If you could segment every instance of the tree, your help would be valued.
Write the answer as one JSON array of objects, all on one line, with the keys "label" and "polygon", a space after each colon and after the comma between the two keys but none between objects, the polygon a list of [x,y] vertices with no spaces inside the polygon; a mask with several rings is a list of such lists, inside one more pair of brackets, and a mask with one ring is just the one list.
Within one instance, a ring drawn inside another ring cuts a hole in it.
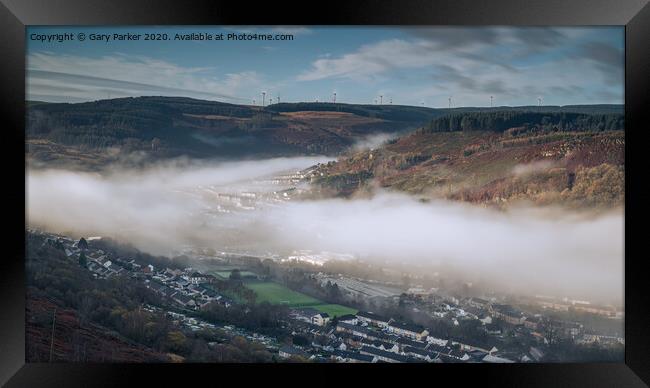
[{"label": "tree", "polygon": [[294,335],[292,339],[294,345],[301,346],[308,346],[310,343],[309,339],[303,336],[299,335]]},{"label": "tree", "polygon": [[241,280],[241,273],[239,269],[236,269],[232,270],[229,276],[229,279],[234,280]]}]

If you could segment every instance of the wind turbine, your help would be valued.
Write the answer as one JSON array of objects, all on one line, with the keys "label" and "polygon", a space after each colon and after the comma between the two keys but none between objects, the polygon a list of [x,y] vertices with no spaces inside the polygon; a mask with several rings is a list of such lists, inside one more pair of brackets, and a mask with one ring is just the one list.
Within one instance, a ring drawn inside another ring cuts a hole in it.
[{"label": "wind turbine", "polygon": [[263,101],[262,106],[266,105],[265,104],[265,98],[266,92],[262,91],[264,92],[261,92],[263,99]]},{"label": "wind turbine", "polygon": [[493,96],[490,96],[490,107],[493,107]]},{"label": "wind turbine", "polygon": [[380,95],[380,105],[384,104],[383,103],[383,95]]},{"label": "wind turbine", "polygon": [[333,103],[336,103],[336,98],[337,94],[335,91],[333,94]]},{"label": "wind turbine", "polygon": [[451,95],[448,99],[449,105],[449,109],[451,109],[452,99]]}]

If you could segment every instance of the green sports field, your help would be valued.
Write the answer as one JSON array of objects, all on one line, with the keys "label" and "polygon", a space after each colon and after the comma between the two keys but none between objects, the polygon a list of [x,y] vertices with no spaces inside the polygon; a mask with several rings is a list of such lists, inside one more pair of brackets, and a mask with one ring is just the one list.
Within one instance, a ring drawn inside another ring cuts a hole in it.
[{"label": "green sports field", "polygon": [[257,293],[257,303],[267,301],[272,304],[283,304],[292,307],[310,307],[329,314],[331,317],[335,316],[339,316],[347,314],[355,314],[357,310],[344,306],[336,304],[327,304],[317,299],[301,293],[292,290],[278,283],[272,282],[250,282],[245,285]]}]

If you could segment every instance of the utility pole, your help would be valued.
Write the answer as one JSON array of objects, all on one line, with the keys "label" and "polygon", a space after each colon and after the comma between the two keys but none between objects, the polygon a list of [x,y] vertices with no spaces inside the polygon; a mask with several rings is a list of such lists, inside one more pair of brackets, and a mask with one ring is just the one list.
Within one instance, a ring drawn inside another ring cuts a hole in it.
[{"label": "utility pole", "polygon": [[54,309],[53,316],[52,330],[51,337],[51,346],[50,351],[49,362],[52,362],[53,354],[54,335],[55,329],[56,310],[56,306]]}]

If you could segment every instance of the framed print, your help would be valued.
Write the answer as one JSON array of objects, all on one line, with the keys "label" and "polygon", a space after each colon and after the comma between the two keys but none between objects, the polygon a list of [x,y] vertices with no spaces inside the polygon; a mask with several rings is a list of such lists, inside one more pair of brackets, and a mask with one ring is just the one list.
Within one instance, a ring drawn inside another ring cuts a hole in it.
[{"label": "framed print", "polygon": [[645,1],[601,2],[371,2],[322,4],[322,12],[287,13],[286,6],[199,2],[51,2],[2,0],[2,92],[8,181],[7,254],[3,262],[2,374],[7,386],[111,386],[131,383],[135,377],[168,384],[218,376],[269,379],[313,378],[328,368],[359,384],[386,376],[443,377],[496,386],[645,386],[648,381],[648,318],[642,255],[634,254],[644,231],[631,223],[643,220],[640,181],[644,126],[647,117],[649,8]]}]

